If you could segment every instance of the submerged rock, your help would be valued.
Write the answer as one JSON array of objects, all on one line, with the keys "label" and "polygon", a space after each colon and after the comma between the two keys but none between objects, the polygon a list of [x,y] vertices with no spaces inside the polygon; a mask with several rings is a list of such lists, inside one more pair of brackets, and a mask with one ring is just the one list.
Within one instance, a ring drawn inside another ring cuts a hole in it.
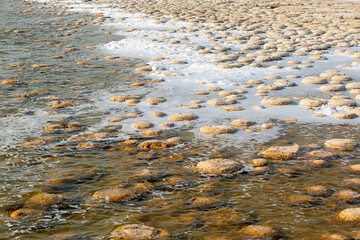
[{"label": "submerged rock", "polygon": [[139,148],[147,150],[154,149],[159,149],[171,147],[174,145],[170,143],[170,142],[158,140],[149,140],[142,142],[139,144],[138,145]]},{"label": "submerged rock", "polygon": [[113,202],[117,203],[124,202],[137,199],[139,197],[136,193],[135,191],[129,189],[119,188],[111,188],[109,189],[99,190],[92,195],[92,197],[98,200],[106,202]]},{"label": "submerged rock", "polygon": [[360,220],[360,208],[347,208],[349,209],[342,210],[338,215],[341,220],[348,222],[359,222]]},{"label": "submerged rock", "polygon": [[336,150],[350,151],[355,149],[355,148],[358,144],[355,140],[351,139],[333,139],[329,140],[324,143],[325,147],[330,148]]},{"label": "submerged rock", "polygon": [[205,134],[231,134],[236,132],[236,129],[234,127],[227,125],[213,125],[209,126],[202,126],[200,129],[201,132]]},{"label": "submerged rock", "polygon": [[324,150],[316,150],[309,152],[308,155],[315,158],[320,159],[329,159],[338,157],[338,154],[336,153]]},{"label": "submerged rock", "polygon": [[61,169],[57,169],[54,171],[49,172],[50,179],[44,180],[44,186],[47,191],[54,192],[52,191],[58,192],[62,192],[71,188],[75,187],[75,185],[94,180],[100,178],[104,173],[104,171],[100,171],[98,168],[87,166],[77,166],[73,168],[75,169],[65,170]]},{"label": "submerged rock", "polygon": [[261,154],[269,158],[278,159],[282,159],[284,160],[294,158],[298,155],[300,149],[299,145],[295,144],[291,146],[274,146],[270,147],[263,151],[261,151]]},{"label": "submerged rock", "polygon": [[192,202],[193,206],[202,209],[207,209],[217,207],[222,205],[225,203],[221,200],[213,197],[206,196],[204,197],[196,197]]},{"label": "submerged rock", "polygon": [[358,203],[360,200],[360,194],[358,192],[351,190],[341,190],[334,195],[338,200],[343,201],[347,203]]},{"label": "submerged rock", "polygon": [[250,120],[244,119],[237,119],[233,120],[230,124],[233,126],[238,127],[245,127],[250,126],[256,124],[256,122]]},{"label": "submerged rock", "polygon": [[10,217],[16,220],[23,220],[38,219],[42,217],[45,213],[45,211],[39,209],[33,208],[21,208],[17,210],[16,210],[10,214]]},{"label": "submerged rock", "polygon": [[324,186],[320,185],[311,185],[313,186],[306,187],[305,190],[306,193],[312,196],[319,197],[325,197],[330,195],[332,191],[328,188]]},{"label": "submerged rock", "polygon": [[51,240],[89,240],[92,239],[88,236],[83,234],[80,234],[68,232],[66,233],[59,233],[53,234],[49,236]]},{"label": "submerged rock", "polygon": [[275,239],[279,235],[278,231],[273,228],[269,226],[263,225],[250,225],[241,229],[240,233],[247,235],[250,237],[254,237],[258,238],[258,237],[262,238],[271,239]]},{"label": "submerged rock", "polygon": [[261,104],[266,105],[275,106],[288,105],[293,103],[293,102],[290,98],[276,97],[265,97],[261,102]]},{"label": "submerged rock", "polygon": [[51,208],[52,206],[57,205],[64,203],[66,196],[65,194],[51,194],[43,192],[41,192],[34,195],[27,200],[26,201],[24,206],[29,207],[47,208]]},{"label": "submerged rock", "polygon": [[188,121],[193,120],[199,117],[193,113],[175,113],[177,114],[173,114],[168,117],[169,120],[172,121],[176,121],[174,122],[181,121]]},{"label": "submerged rock", "polygon": [[321,240],[350,240],[350,238],[346,236],[338,234],[333,234],[327,233],[329,234],[324,234],[321,236]]},{"label": "submerged rock", "polygon": [[199,162],[193,170],[200,173],[209,174],[219,175],[226,174],[231,174],[236,172],[242,169],[242,165],[234,161],[227,159],[210,159],[212,160],[208,160]]},{"label": "submerged rock", "polygon": [[132,127],[136,129],[147,129],[153,127],[153,124],[150,122],[146,121],[142,121],[140,122],[136,122],[131,125],[131,127]]},{"label": "submerged rock", "polygon": [[312,197],[313,196],[303,195],[295,195],[291,196],[287,199],[291,205],[295,205],[303,206],[305,207],[310,206],[315,203],[316,203],[316,198]]},{"label": "submerged rock", "polygon": [[164,230],[140,224],[129,224],[118,227],[111,232],[111,235],[112,239],[117,240],[163,240],[170,239],[171,236],[170,233]]},{"label": "submerged rock", "polygon": [[210,216],[206,219],[206,225],[215,230],[218,230],[226,228],[231,228],[241,226],[247,224],[251,222],[251,218],[250,215],[245,213],[241,211],[226,207],[224,207],[217,210],[209,212]]}]

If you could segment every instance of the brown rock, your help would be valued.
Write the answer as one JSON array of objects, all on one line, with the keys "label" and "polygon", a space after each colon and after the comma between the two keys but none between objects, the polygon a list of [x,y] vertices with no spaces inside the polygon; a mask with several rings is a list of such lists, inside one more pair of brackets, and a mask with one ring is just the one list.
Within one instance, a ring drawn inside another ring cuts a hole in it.
[{"label": "brown rock", "polygon": [[200,129],[201,132],[205,134],[231,134],[236,132],[236,129],[234,127],[227,125],[213,125],[209,126],[202,126]]},{"label": "brown rock", "polygon": [[177,114],[173,114],[168,117],[169,120],[172,121],[176,121],[174,122],[181,121],[188,121],[193,120],[199,117],[193,113],[175,113]]},{"label": "brown rock", "polygon": [[220,175],[225,174],[229,174],[234,173],[242,169],[242,166],[238,163],[234,161],[227,159],[210,159],[212,160],[208,160],[199,162],[193,170],[197,172],[208,174]]},{"label": "brown rock", "polygon": [[152,149],[158,149],[171,147],[174,146],[170,143],[166,141],[156,140],[148,140],[143,142],[142,142],[139,144],[138,145],[139,148],[147,150]]},{"label": "brown rock", "polygon": [[224,204],[224,202],[216,198],[211,197],[207,196],[205,197],[196,197],[192,202],[193,206],[202,209],[207,209],[216,207],[220,206]]},{"label": "brown rock", "polygon": [[357,145],[358,145],[356,141],[352,139],[333,139],[329,140],[324,143],[325,147],[330,148],[336,150],[349,151],[354,150]]},{"label": "brown rock", "polygon": [[163,240],[170,239],[170,233],[164,230],[140,224],[129,224],[118,227],[111,232],[111,237],[115,240]]},{"label": "brown rock", "polygon": [[250,126],[256,124],[256,122],[250,120],[244,119],[236,119],[230,123],[232,126],[239,127],[245,127]]},{"label": "brown rock", "polygon": [[324,234],[321,236],[321,240],[349,240],[351,239],[343,235],[337,234],[333,234],[327,233],[329,234]]},{"label": "brown rock", "polygon": [[311,205],[316,202],[316,199],[314,197],[306,195],[292,195],[294,196],[290,196],[287,200],[288,200],[290,204],[295,205],[307,206]]},{"label": "brown rock", "polygon": [[360,194],[358,192],[351,190],[342,190],[338,192],[335,195],[336,198],[347,203],[355,203],[359,202],[360,198]]},{"label": "brown rock", "polygon": [[329,159],[338,157],[338,153],[337,155],[336,153],[324,150],[315,150],[308,153],[311,157],[313,157],[319,159]]},{"label": "brown rock", "polygon": [[293,102],[292,100],[288,98],[278,97],[265,97],[261,102],[261,104],[266,105],[274,106],[287,105],[294,103]]},{"label": "brown rock", "polygon": [[324,186],[320,185],[314,185],[312,186],[306,187],[305,190],[306,193],[312,196],[319,197],[325,197],[331,194],[331,190]]},{"label": "brown rock", "polygon": [[360,220],[360,208],[347,208],[349,209],[342,210],[338,215],[341,220],[348,222],[359,222]]},{"label": "brown rock", "polygon": [[263,225],[250,225],[243,228],[242,228],[240,232],[245,235],[247,235],[251,237],[257,237],[271,239],[275,239],[278,235],[278,231],[273,228],[269,226]]},{"label": "brown rock", "polygon": [[61,204],[65,199],[66,195],[64,194],[51,194],[43,192],[41,192],[34,195],[27,200],[26,201],[24,206],[27,207],[37,207],[48,208],[53,206],[54,205]]},{"label": "brown rock", "polygon": [[15,211],[10,214],[10,217],[16,220],[24,220],[37,219],[44,215],[45,213],[45,211],[37,209],[31,208],[21,208]]},{"label": "brown rock", "polygon": [[142,121],[140,122],[136,122],[131,125],[131,127],[132,127],[136,129],[147,129],[153,127],[153,124],[150,122],[146,121]]},{"label": "brown rock", "polygon": [[284,159],[282,160],[288,159],[295,158],[299,152],[300,148],[299,145],[295,144],[291,146],[274,146],[270,147],[260,153],[263,155],[264,155],[269,158],[278,159]]},{"label": "brown rock", "polygon": [[106,202],[116,202],[114,203],[124,202],[137,199],[139,196],[132,190],[121,188],[111,188],[109,189],[99,190],[92,195],[92,197],[98,200]]}]

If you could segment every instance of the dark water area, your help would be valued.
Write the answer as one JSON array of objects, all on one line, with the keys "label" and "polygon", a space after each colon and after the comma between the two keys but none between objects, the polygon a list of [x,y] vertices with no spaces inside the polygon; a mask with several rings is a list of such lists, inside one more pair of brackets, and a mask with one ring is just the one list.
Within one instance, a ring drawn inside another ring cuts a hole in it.
[{"label": "dark water area", "polygon": [[[305,195],[305,187],[321,184],[334,193],[343,190],[352,190],[358,193],[360,189],[359,185],[350,185],[344,180],[359,177],[359,173],[349,170],[350,164],[358,164],[360,159],[359,148],[351,152],[334,151],[335,155],[320,165],[312,164],[308,151],[321,148],[326,140],[333,138],[345,138],[360,139],[360,127],[356,125],[331,125],[301,124],[282,122],[280,134],[273,140],[263,143],[249,141],[239,145],[224,144],[220,137],[198,143],[191,132],[184,128],[171,134],[167,137],[181,137],[186,142],[174,148],[143,150],[130,143],[124,144],[124,140],[142,141],[148,137],[128,136],[121,132],[121,123],[102,127],[101,122],[109,114],[117,113],[121,115],[138,112],[135,106],[115,108],[99,105],[102,96],[113,92],[131,94],[137,90],[129,90],[129,84],[135,81],[145,81],[147,77],[132,70],[143,62],[138,59],[105,58],[105,54],[95,46],[123,38],[100,25],[97,16],[62,11],[46,5],[15,0],[1,0],[0,5],[0,93],[0,239],[109,239],[112,230],[123,224],[140,223],[168,230],[175,239],[215,239],[220,236],[226,239],[252,239],[238,232],[245,226],[251,224],[270,225],[281,233],[279,239],[320,239],[323,234],[334,233],[352,236],[360,229],[358,224],[341,222],[336,215],[345,208],[360,206],[359,196],[350,201],[339,198],[335,194],[324,197],[316,197],[315,201],[305,204],[293,204],[287,199],[294,195]],[[200,161],[212,158],[227,158],[238,161],[251,170],[250,159],[259,158],[258,150],[271,145],[288,145],[295,143],[303,147],[298,158],[284,161],[269,160],[267,172],[262,173],[250,172],[234,176],[210,177],[196,173],[191,169]],[[137,196],[120,203],[98,201],[92,197],[95,192],[113,187],[135,190]],[[204,199],[205,204],[199,204],[199,199]]]}]

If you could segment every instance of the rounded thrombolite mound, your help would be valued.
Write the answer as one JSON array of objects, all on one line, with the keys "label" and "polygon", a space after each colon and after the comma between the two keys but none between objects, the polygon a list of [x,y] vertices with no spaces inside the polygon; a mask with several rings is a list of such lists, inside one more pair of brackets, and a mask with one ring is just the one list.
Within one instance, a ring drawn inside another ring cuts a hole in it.
[{"label": "rounded thrombolite mound", "polygon": [[282,160],[288,159],[295,158],[299,152],[300,148],[299,145],[295,144],[291,146],[274,146],[270,147],[263,151],[261,151],[261,154],[269,158],[276,159],[284,159]]},{"label": "rounded thrombolite mound", "polygon": [[314,85],[323,84],[327,83],[327,80],[324,78],[317,76],[307,76],[309,77],[305,77],[302,81],[302,83],[307,84]]},{"label": "rounded thrombolite mound", "polygon": [[342,84],[326,84],[328,85],[324,85],[320,87],[320,91],[321,90],[325,92],[332,92],[345,91],[346,89],[344,85]]},{"label": "rounded thrombolite mound", "polygon": [[334,234],[326,233],[328,234],[324,234],[321,236],[321,240],[349,240],[351,239],[346,236],[338,234]]},{"label": "rounded thrombolite mound", "polygon": [[242,111],[245,109],[239,106],[222,106],[218,109],[229,112],[238,111]]},{"label": "rounded thrombolite mound", "polygon": [[151,114],[151,117],[162,117],[166,116],[166,113],[162,112],[158,112],[160,111],[156,112],[155,112]]},{"label": "rounded thrombolite mound", "polygon": [[153,127],[153,124],[151,122],[145,121],[139,121],[141,122],[136,122],[131,125],[131,127],[135,128],[136,129],[147,129]]},{"label": "rounded thrombolite mound", "polygon": [[331,190],[328,188],[324,186],[320,185],[313,185],[305,188],[305,192],[310,195],[312,196],[319,197],[325,197],[331,194]]},{"label": "rounded thrombolite mound", "polygon": [[118,227],[111,232],[111,235],[112,239],[117,240],[161,240],[170,239],[171,235],[170,233],[162,229],[159,229],[152,227],[140,224],[129,224]]},{"label": "rounded thrombolite mound", "polygon": [[89,166],[77,166],[73,168],[75,169],[65,170],[61,170],[57,169],[48,173],[50,179],[45,180],[45,185],[46,187],[51,189],[52,190],[60,189],[64,187],[69,184],[78,184],[92,180],[93,180],[102,176],[104,172],[99,170],[100,169]]},{"label": "rounded thrombolite mound", "polygon": [[359,189],[360,187],[360,178],[346,178],[348,179],[344,179],[344,183],[348,186],[352,188]]},{"label": "rounded thrombolite mound", "polygon": [[349,209],[342,210],[338,215],[341,220],[349,222],[359,222],[360,220],[360,208],[347,208]]},{"label": "rounded thrombolite mound", "polygon": [[285,86],[274,84],[260,84],[257,88],[257,90],[270,91],[282,90],[284,87]]},{"label": "rounded thrombolite mound", "polygon": [[325,147],[336,150],[349,151],[354,150],[358,144],[357,143],[355,140],[351,139],[332,139],[330,140],[329,140],[324,143]]},{"label": "rounded thrombolite mound", "polygon": [[327,103],[327,100],[320,98],[304,98],[299,101],[299,105],[305,106],[308,107],[319,107]]},{"label": "rounded thrombolite mound", "polygon": [[207,91],[212,92],[218,91],[222,91],[223,89],[219,87],[211,87],[207,88]]},{"label": "rounded thrombolite mound", "polygon": [[236,227],[241,226],[247,224],[251,222],[251,218],[250,215],[238,210],[233,209],[228,207],[224,207],[217,210],[211,211],[206,219],[206,225],[215,230],[220,230],[220,229]]},{"label": "rounded thrombolite mound", "polygon": [[289,197],[288,196],[287,201],[292,205],[298,206],[296,205],[303,206],[309,206],[316,202],[316,198],[312,197],[314,196],[302,195],[294,195]]},{"label": "rounded thrombolite mound", "polygon": [[360,82],[352,82],[345,85],[346,89],[360,89]]},{"label": "rounded thrombolite mound", "polygon": [[268,161],[265,159],[259,158],[255,158],[257,159],[253,159],[252,158],[251,163],[253,166],[261,167],[266,166],[268,165]]},{"label": "rounded thrombolite mound", "polygon": [[192,113],[176,113],[171,115],[167,118],[171,121],[177,122],[180,121],[190,121],[195,119],[199,117],[196,114]]},{"label": "rounded thrombolite mound", "polygon": [[314,160],[310,160],[308,161],[308,165],[314,167],[324,167],[328,166],[328,162],[325,160],[320,159],[316,159]]},{"label": "rounded thrombolite mound", "polygon": [[314,158],[321,159],[329,159],[338,157],[338,154],[336,153],[324,150],[320,149],[322,150],[314,150],[308,153],[308,155]]},{"label": "rounded thrombolite mound", "polygon": [[343,201],[347,203],[358,203],[360,199],[360,194],[358,192],[351,190],[342,190],[338,192],[334,195],[338,200],[339,200]]},{"label": "rounded thrombolite mound", "polygon": [[37,219],[41,217],[45,214],[45,211],[39,209],[29,208],[21,208],[16,210],[10,214],[10,217],[16,220],[24,220]]},{"label": "rounded thrombolite mound", "polygon": [[275,106],[288,105],[293,103],[293,101],[292,100],[288,98],[278,97],[265,97],[261,102],[261,104],[266,105]]},{"label": "rounded thrombolite mound", "polygon": [[225,204],[224,203],[222,200],[212,197],[208,196],[204,196],[202,197],[197,197],[192,201],[192,205],[197,208],[202,209],[208,209],[218,207]]},{"label": "rounded thrombolite mound", "polygon": [[141,98],[140,96],[136,95],[124,95],[122,96],[114,96],[110,98],[110,101],[115,102],[125,102],[127,100],[134,100],[132,99],[140,100]]},{"label": "rounded thrombolite mound", "polygon": [[162,122],[164,123],[160,123],[159,126],[161,127],[168,128],[173,127],[176,125],[174,123],[170,122]]},{"label": "rounded thrombolite mound", "polygon": [[139,144],[138,145],[139,148],[147,150],[152,149],[158,149],[171,147],[174,145],[169,142],[160,140],[147,140],[143,142],[142,142]]},{"label": "rounded thrombolite mound", "polygon": [[200,129],[201,132],[205,134],[231,134],[236,132],[236,129],[234,127],[227,125],[210,125],[212,126],[207,125],[206,126],[202,126]]},{"label": "rounded thrombolite mound", "polygon": [[237,172],[242,169],[242,165],[232,160],[226,159],[210,159],[212,160],[207,160],[199,162],[193,170],[200,173],[218,175],[227,174],[231,174]]},{"label": "rounded thrombolite mound", "polygon": [[80,234],[72,232],[66,232],[62,233],[57,233],[50,235],[48,239],[53,240],[84,240],[91,239],[88,235]]},{"label": "rounded thrombolite mound", "polygon": [[256,124],[256,122],[250,120],[244,119],[237,119],[233,120],[230,124],[233,126],[238,127],[245,127],[250,126]]},{"label": "rounded thrombolite mound", "polygon": [[335,108],[338,107],[344,107],[342,106],[351,107],[355,107],[357,106],[356,102],[349,98],[345,96],[334,96],[328,101],[328,105]]},{"label": "rounded thrombolite mound", "polygon": [[237,101],[232,99],[222,98],[213,98],[215,99],[211,99],[207,101],[207,105],[208,104],[212,106],[218,106],[229,105],[237,103]]},{"label": "rounded thrombolite mound", "polygon": [[146,136],[160,136],[164,134],[164,132],[165,131],[156,129],[152,129],[150,130],[146,130],[142,131],[142,134]]},{"label": "rounded thrombolite mound", "polygon": [[339,119],[352,119],[357,118],[357,115],[355,113],[351,112],[336,112],[332,114],[332,117]]},{"label": "rounded thrombolite mound", "polygon": [[[355,98],[355,99],[358,103],[360,99],[359,96],[360,98],[360,89],[352,89],[348,92],[351,93],[349,94],[356,95]],[[357,97],[358,99],[356,99]]]},{"label": "rounded thrombolite mound", "polygon": [[356,172],[360,172],[360,164],[352,164],[354,165],[350,165],[349,168],[351,170]]},{"label": "rounded thrombolite mound", "polygon": [[32,207],[49,208],[53,206],[53,205],[57,205],[63,203],[65,199],[66,195],[64,194],[51,194],[43,192],[39,192],[28,199],[26,200],[25,205],[27,207]]},{"label": "rounded thrombolite mound", "polygon": [[224,97],[230,96],[233,95],[239,95],[239,92],[235,91],[222,91],[218,93],[219,96]]},{"label": "rounded thrombolite mound", "polygon": [[124,202],[137,199],[139,197],[136,193],[135,191],[129,189],[119,188],[111,188],[109,189],[99,190],[92,195],[92,197],[98,200],[105,202],[114,202],[118,203],[120,202]]},{"label": "rounded thrombolite mound", "polygon": [[278,231],[273,228],[269,226],[263,225],[248,225],[240,230],[240,233],[246,235],[250,237],[261,238],[271,239],[275,239],[278,237],[279,233]]},{"label": "rounded thrombolite mound", "polygon": [[288,80],[282,79],[280,79],[276,81],[275,84],[278,85],[285,87],[292,87],[297,86],[296,83],[292,82]]},{"label": "rounded thrombolite mound", "polygon": [[249,173],[253,175],[260,175],[269,173],[272,170],[267,166],[254,166],[253,168],[249,170]]},{"label": "rounded thrombolite mound", "polygon": [[147,181],[152,182],[158,181],[163,178],[167,176],[167,174],[162,173],[155,170],[145,168],[145,169],[140,170],[134,173],[134,177],[139,180],[143,181]]},{"label": "rounded thrombolite mound", "polygon": [[167,101],[167,99],[160,97],[161,98],[151,97],[149,98],[147,98],[146,101],[148,101],[150,105],[156,105],[160,103],[163,103]]}]

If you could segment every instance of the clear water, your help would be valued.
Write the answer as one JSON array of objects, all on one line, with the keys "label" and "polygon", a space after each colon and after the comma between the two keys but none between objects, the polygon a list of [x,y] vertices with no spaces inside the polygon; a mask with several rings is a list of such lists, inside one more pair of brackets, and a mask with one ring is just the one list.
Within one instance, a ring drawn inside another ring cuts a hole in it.
[{"label": "clear water", "polygon": [[[235,239],[240,239],[238,231],[243,226],[223,224],[215,228],[210,224],[218,209],[225,206],[250,214],[252,222],[271,226],[280,230],[284,239],[319,239],[323,233],[337,233],[351,236],[354,231],[360,230],[359,225],[341,223],[336,216],[340,210],[358,205],[343,202],[331,197],[320,199],[318,204],[306,207],[290,205],[286,199],[291,195],[303,193],[305,186],[320,184],[335,190],[351,189],[344,182],[345,178],[358,177],[358,174],[348,171],[348,165],[359,163],[360,149],[350,152],[339,152],[340,157],[329,160],[329,167],[310,167],[305,152],[295,160],[270,162],[271,173],[263,175],[244,174],[233,177],[209,177],[201,176],[191,170],[200,160],[222,157],[238,160],[248,166],[248,160],[258,157],[257,152],[265,146],[296,143],[305,148],[309,144],[320,144],[331,138],[347,138],[360,139],[359,125],[328,125],[280,123],[280,134],[269,142],[248,141],[233,146],[221,138],[209,138],[205,141],[200,141],[186,128],[171,132],[167,137],[178,136],[185,140],[185,144],[170,149],[145,151],[135,147],[122,145],[121,141],[129,137],[123,133],[120,127],[112,129],[101,126],[105,116],[116,113],[120,116],[138,110],[133,107],[115,107],[100,106],[97,100],[106,94],[126,92],[129,84],[135,79],[146,81],[143,75],[134,73],[133,69],[142,63],[140,59],[106,60],[99,50],[86,47],[121,39],[121,36],[105,34],[98,25],[75,25],[79,18],[90,24],[92,16],[75,13],[59,15],[60,9],[44,8],[37,4],[18,1],[2,0],[0,4],[0,62],[0,79],[19,79],[18,84],[2,84],[0,99],[0,239],[49,239],[53,234],[64,233],[82,234],[92,239],[108,239],[112,230],[117,226],[128,223],[140,223],[170,230],[175,239],[201,239],[219,236]],[[137,201],[115,204],[100,203],[90,198],[95,191],[117,185],[130,186],[145,180],[134,177],[143,168],[161,173],[163,177],[150,181],[154,189]],[[25,201],[37,192],[65,193],[69,199],[66,207],[55,207],[47,210],[45,215],[33,221],[17,221],[9,217],[12,212],[22,207]],[[79,182],[60,189],[49,187],[49,180],[76,177],[85,171],[93,173]],[[222,201],[222,206],[203,210],[191,204],[195,198],[202,196],[213,197]],[[47,131],[42,127],[52,124],[67,124],[79,121],[80,127],[63,130]],[[74,106],[58,109],[51,109],[49,101],[73,101]],[[107,133],[106,138],[76,140],[76,138],[95,132]],[[78,143],[92,142],[97,147],[86,149],[79,148]],[[40,138],[44,140],[40,144],[29,146],[23,143]],[[183,179],[179,184],[173,186],[167,182],[174,177]],[[293,170],[295,174],[281,174],[283,168]],[[210,191],[200,190],[207,184],[212,186]],[[196,221],[188,223],[184,218],[193,217]],[[50,64],[40,68],[33,67],[34,64]],[[152,88],[148,86],[147,91],[151,92]]]}]

